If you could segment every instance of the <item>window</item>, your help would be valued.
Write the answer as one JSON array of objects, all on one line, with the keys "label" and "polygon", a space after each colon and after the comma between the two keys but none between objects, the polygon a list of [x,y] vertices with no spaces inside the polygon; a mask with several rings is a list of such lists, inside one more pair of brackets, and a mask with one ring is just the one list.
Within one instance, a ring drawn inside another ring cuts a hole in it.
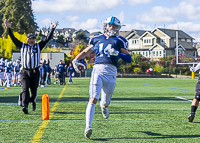
[{"label": "window", "polygon": [[148,56],[148,52],[146,52],[146,58]]},{"label": "window", "polygon": [[155,51],[153,51],[153,55],[155,58]]},{"label": "window", "polygon": [[144,39],[143,43],[145,44],[143,45],[152,45],[152,39]]},{"label": "window", "polygon": [[162,57],[162,51],[160,51],[159,54],[160,57]]},{"label": "window", "polygon": [[181,39],[181,41],[185,41],[185,39]]},{"label": "window", "polygon": [[161,38],[160,41],[160,43],[166,43],[166,38]]},{"label": "window", "polygon": [[176,38],[174,38],[174,42],[176,42]]},{"label": "window", "polygon": [[156,51],[156,56],[158,56],[158,51]]},{"label": "window", "polygon": [[191,42],[191,39],[187,39],[187,42]]},{"label": "window", "polygon": [[132,44],[139,44],[139,40],[135,39],[133,41],[132,39]]},{"label": "window", "polygon": [[166,57],[166,50],[164,50],[163,53],[164,57]]}]

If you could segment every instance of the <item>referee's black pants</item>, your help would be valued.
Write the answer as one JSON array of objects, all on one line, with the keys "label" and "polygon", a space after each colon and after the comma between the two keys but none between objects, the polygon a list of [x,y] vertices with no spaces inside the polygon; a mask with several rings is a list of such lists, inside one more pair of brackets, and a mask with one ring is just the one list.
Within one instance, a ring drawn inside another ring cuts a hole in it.
[{"label": "referee's black pants", "polygon": [[[22,69],[21,73],[20,71],[21,77],[22,91],[20,95],[21,95],[22,102],[22,106],[24,107],[28,107],[29,103],[30,102],[34,102],[36,98],[37,94],[37,91],[39,83],[39,74],[40,76],[39,69],[37,68],[34,70]],[[30,98],[29,87],[31,91],[31,96]]]}]

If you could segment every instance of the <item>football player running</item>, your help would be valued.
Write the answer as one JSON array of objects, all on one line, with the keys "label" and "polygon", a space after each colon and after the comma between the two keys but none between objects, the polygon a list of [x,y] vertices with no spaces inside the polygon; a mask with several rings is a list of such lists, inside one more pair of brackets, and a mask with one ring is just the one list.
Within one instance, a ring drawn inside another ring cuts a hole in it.
[{"label": "football player running", "polygon": [[91,134],[92,134],[92,130],[91,126],[95,111],[95,107],[101,92],[101,98],[100,105],[104,119],[109,117],[109,112],[108,107],[111,101],[111,100],[116,83],[116,76],[117,72],[118,60],[120,58],[126,62],[131,62],[131,57],[127,50],[125,46],[124,41],[118,37],[117,38],[120,28],[121,28],[121,24],[119,20],[115,17],[113,17],[113,16],[108,18],[104,21],[103,26],[104,34],[97,35],[90,39],[89,44],[89,46],[76,56],[72,63],[73,63],[73,66],[78,73],[81,73],[77,66],[85,66],[81,64],[83,63],[77,62],[82,59],[83,59],[89,54],[93,51],[95,52],[95,62],[94,64],[90,82],[89,91],[90,96],[88,104],[86,110],[86,124],[85,133],[84,131],[85,138],[90,138]]},{"label": "football player running", "polygon": [[[193,122],[195,115],[195,113],[199,105],[200,97],[200,76],[199,76],[198,81],[196,84],[195,92],[196,94],[195,93],[195,98],[193,100],[191,104],[191,113],[188,117],[188,122]],[[197,70],[200,70],[200,65],[200,63],[199,63],[194,67],[190,67],[190,71],[192,72],[196,72]],[[198,49],[197,51],[198,53],[199,58],[200,56],[200,49]],[[200,75],[200,71],[199,72]]]}]

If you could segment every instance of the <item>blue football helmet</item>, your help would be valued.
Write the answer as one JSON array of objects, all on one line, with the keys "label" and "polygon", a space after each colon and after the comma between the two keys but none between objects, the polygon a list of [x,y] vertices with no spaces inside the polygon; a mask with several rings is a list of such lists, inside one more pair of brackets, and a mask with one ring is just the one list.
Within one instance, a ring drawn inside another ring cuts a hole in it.
[{"label": "blue football helmet", "polygon": [[[121,29],[121,24],[119,20],[120,19],[115,18],[117,17],[111,16],[113,17],[108,17],[103,23],[103,30],[105,35],[111,36],[115,36],[119,34],[119,30]],[[117,27],[117,29],[115,30],[111,29],[113,30],[110,30],[108,29],[109,25],[113,25]]]}]

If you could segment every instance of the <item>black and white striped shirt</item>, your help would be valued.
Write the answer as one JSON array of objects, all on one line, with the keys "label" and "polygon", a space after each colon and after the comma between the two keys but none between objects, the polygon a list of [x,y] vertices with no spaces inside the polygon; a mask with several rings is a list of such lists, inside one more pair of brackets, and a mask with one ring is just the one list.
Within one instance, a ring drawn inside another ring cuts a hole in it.
[{"label": "black and white striped shirt", "polygon": [[34,69],[39,67],[40,59],[40,52],[45,46],[48,42],[53,34],[53,33],[55,29],[56,28],[52,28],[50,32],[46,38],[42,40],[40,41],[42,42],[37,43],[32,46],[30,46],[26,43],[23,43],[16,38],[13,34],[10,28],[8,28],[8,33],[16,47],[20,49],[21,54],[21,58],[22,66],[24,69]]},{"label": "black and white striped shirt", "polygon": [[39,43],[35,44],[34,46],[30,46],[24,43],[22,44],[21,53],[21,59],[22,67],[26,69],[34,69],[38,67],[39,67],[40,59],[40,50]]}]

